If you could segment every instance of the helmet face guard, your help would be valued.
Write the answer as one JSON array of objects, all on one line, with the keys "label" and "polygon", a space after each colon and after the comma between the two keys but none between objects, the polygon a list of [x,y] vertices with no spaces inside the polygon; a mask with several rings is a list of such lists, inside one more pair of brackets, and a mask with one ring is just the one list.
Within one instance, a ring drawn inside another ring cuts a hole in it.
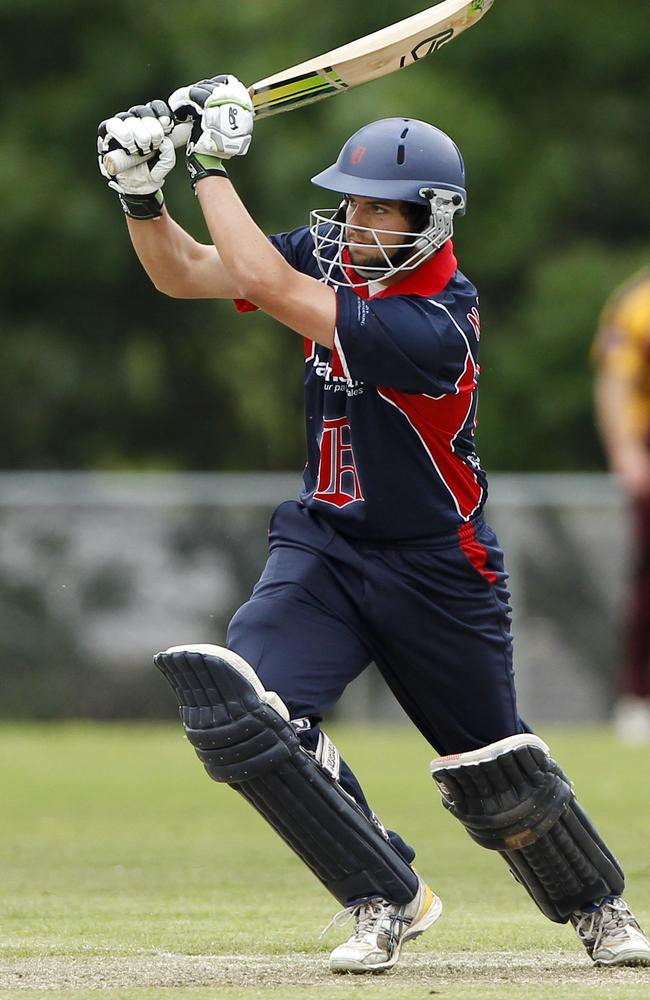
[{"label": "helmet face guard", "polygon": [[[345,220],[345,202],[336,209],[316,209],[310,213],[310,229],[314,242],[314,256],[323,275],[331,285],[365,285],[370,280],[383,281],[401,272],[409,272],[418,268],[438,251],[453,236],[453,218],[455,213],[462,210],[461,196],[445,190],[427,189],[431,208],[428,225],[420,232],[385,230],[354,225],[354,233],[369,234],[372,242],[357,243],[346,238],[348,227]],[[380,263],[358,267],[351,263],[355,248],[366,250],[375,246],[382,258]],[[401,237],[398,243],[383,244],[382,236]],[[351,270],[365,281],[354,281]],[[336,277],[339,268],[343,278]]]},{"label": "helmet face guard", "polygon": [[[312,178],[314,184],[340,194],[387,201],[400,201],[429,207],[428,224],[419,232],[400,231],[401,242],[384,245],[381,238],[389,233],[394,239],[396,232],[353,226],[355,231],[370,234],[383,259],[381,263],[354,270],[365,282],[354,282],[349,273],[351,266],[349,254],[356,247],[346,236],[345,203],[335,210],[317,210],[311,213],[310,230],[314,239],[314,255],[324,276],[333,284],[366,284],[368,280],[382,281],[400,272],[414,270],[436,253],[453,235],[453,222],[455,214],[464,214],[466,203],[464,163],[459,149],[446,134],[433,126],[413,119],[395,118],[377,121],[359,130],[343,147],[336,163]],[[335,269],[340,267],[343,280],[334,278]],[[356,245],[368,249],[368,243]]]}]

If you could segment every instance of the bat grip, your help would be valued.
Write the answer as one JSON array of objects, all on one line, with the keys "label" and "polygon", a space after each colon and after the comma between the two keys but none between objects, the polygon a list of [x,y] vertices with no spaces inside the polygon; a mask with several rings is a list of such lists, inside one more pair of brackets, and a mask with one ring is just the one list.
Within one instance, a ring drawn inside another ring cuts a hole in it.
[{"label": "bat grip", "polygon": [[[146,162],[153,157],[156,153],[151,153],[147,155],[131,154],[122,148],[116,148],[106,153],[103,157],[103,164],[106,171],[110,177],[115,177],[117,174],[142,163]],[[186,144],[186,140],[182,132],[174,138],[174,144],[176,148],[180,148]]]},{"label": "bat grip", "polygon": [[124,149],[116,149],[107,153],[103,157],[103,164],[104,168],[110,177],[114,177],[119,173],[139,164],[147,161],[151,156],[129,154]]}]

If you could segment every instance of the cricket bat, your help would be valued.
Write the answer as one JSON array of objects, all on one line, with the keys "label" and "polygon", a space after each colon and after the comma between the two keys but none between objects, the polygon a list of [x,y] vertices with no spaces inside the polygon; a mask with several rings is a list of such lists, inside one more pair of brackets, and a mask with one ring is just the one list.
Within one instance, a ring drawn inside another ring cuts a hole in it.
[{"label": "cricket bat", "polygon": [[[249,89],[256,118],[262,118],[301,107],[361,85],[414,64],[432,54],[479,20],[492,6],[495,0],[443,0],[434,6],[324,54],[277,73],[252,85]],[[130,155],[118,148],[104,155],[104,166],[111,176],[149,158]]]}]

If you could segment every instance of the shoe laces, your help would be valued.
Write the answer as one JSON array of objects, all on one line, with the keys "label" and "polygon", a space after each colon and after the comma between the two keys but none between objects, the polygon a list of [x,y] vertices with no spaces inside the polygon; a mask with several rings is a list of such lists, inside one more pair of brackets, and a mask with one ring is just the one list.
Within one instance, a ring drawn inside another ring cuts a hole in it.
[{"label": "shoe laces", "polygon": [[376,898],[366,902],[353,905],[337,912],[320,934],[320,938],[324,937],[332,927],[340,928],[346,926],[352,919],[356,919],[356,926],[353,938],[361,939],[367,935],[376,933],[379,925],[386,915],[391,906],[388,902],[380,898]]},{"label": "shoe laces", "polygon": [[636,921],[624,900],[619,897],[615,897],[602,905],[591,913],[581,913],[575,924],[575,929],[578,936],[584,943],[588,943],[593,951],[597,950],[605,934],[623,941],[626,936],[625,931],[628,926],[638,926]]}]

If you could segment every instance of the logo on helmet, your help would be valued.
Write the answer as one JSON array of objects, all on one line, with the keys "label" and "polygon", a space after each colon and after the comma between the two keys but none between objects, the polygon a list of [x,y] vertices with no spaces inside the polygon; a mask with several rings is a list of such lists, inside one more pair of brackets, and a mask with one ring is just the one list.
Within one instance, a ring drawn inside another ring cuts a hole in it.
[{"label": "logo on helmet", "polygon": [[365,146],[358,146],[354,148],[351,154],[351,161],[352,165],[356,166],[360,164],[363,160],[366,154],[367,150]]}]

